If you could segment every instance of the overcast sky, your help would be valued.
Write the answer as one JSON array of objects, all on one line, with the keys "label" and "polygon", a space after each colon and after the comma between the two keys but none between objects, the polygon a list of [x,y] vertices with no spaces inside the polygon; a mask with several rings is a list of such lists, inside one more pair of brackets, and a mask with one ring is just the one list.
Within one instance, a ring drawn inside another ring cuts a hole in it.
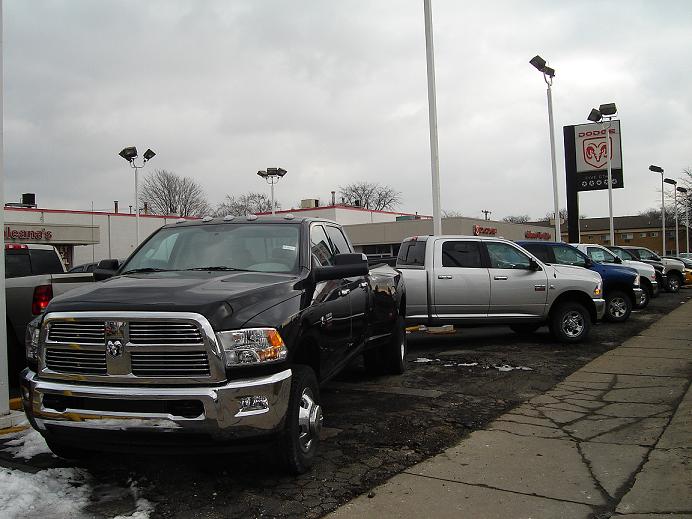
[{"label": "overcast sky", "polygon": [[[285,209],[305,198],[329,199],[330,191],[352,181],[375,181],[392,185],[402,192],[401,210],[430,214],[432,208],[423,7],[423,0],[244,0],[225,1],[173,0],[4,0],[5,155],[5,193],[8,201],[18,201],[21,192],[36,192],[40,207],[74,209],[109,209],[116,198],[124,209],[133,201],[133,173],[117,154],[125,146],[149,147],[158,153],[143,172],[161,168],[199,180],[213,205],[229,194],[268,190],[255,171],[277,165],[289,171],[277,188],[277,198]],[[633,214],[660,203],[660,177],[648,171],[649,164],[660,164],[673,178],[692,165],[692,14],[691,1],[485,1],[432,0],[436,59],[442,208],[478,217],[482,209],[491,210],[493,219],[512,214],[542,216],[553,209],[545,85],[541,76],[527,61],[539,53],[558,71],[553,89],[561,205],[565,205],[562,126],[583,123],[593,105],[617,102],[622,129],[625,188],[614,191],[615,215]],[[581,212],[589,216],[607,216],[607,191],[582,194]]]}]

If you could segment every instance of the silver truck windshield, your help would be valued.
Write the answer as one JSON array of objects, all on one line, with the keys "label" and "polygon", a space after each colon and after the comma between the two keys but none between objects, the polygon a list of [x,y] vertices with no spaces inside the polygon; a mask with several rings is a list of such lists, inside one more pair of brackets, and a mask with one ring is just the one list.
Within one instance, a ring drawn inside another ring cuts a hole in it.
[{"label": "silver truck windshield", "polygon": [[176,270],[240,270],[262,272],[294,273],[298,268],[300,225],[279,224],[208,224],[206,225],[182,226],[162,229],[150,238],[142,247],[124,266],[121,273],[135,272],[150,272]]}]

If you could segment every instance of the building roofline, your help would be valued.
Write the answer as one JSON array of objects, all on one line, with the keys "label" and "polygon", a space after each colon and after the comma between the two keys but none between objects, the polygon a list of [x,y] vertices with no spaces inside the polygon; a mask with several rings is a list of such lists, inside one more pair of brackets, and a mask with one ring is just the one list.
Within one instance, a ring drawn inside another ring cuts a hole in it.
[{"label": "building roofline", "polygon": [[[71,214],[104,215],[115,216],[136,217],[136,213],[130,213],[118,212],[118,213],[103,211],[92,211],[74,210],[56,209],[34,208],[29,208],[9,207],[5,206],[4,211],[33,212],[54,213],[63,214]],[[179,215],[166,215],[144,214],[140,212],[140,218],[166,218],[168,219],[181,218]],[[195,220],[200,219],[197,217],[181,217],[190,220]]]},{"label": "building roofline", "polygon": [[[341,209],[383,214],[390,214],[404,216],[417,216],[423,219],[433,218],[431,216],[412,213],[408,213],[392,211],[378,210],[339,204],[333,204],[335,205],[320,206],[312,208],[300,208],[284,210],[277,210],[275,214],[286,213],[331,209]],[[266,212],[262,212],[254,213],[260,216],[268,215],[272,213],[270,211]]]}]

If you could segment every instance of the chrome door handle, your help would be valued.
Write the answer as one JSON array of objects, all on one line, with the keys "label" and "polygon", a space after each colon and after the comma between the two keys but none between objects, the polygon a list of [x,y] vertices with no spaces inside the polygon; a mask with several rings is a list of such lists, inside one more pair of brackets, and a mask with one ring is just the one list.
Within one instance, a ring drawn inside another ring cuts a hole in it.
[{"label": "chrome door handle", "polygon": [[454,277],[451,275],[437,275],[438,279],[451,279]]},{"label": "chrome door handle", "polygon": [[339,295],[342,296],[348,295],[350,293],[350,289],[342,289],[339,291]]},{"label": "chrome door handle", "polygon": [[368,282],[364,281],[362,282],[360,282],[359,285],[360,288],[367,288],[368,286]]},{"label": "chrome door handle", "polygon": [[494,276],[494,280],[508,280],[508,276]]}]

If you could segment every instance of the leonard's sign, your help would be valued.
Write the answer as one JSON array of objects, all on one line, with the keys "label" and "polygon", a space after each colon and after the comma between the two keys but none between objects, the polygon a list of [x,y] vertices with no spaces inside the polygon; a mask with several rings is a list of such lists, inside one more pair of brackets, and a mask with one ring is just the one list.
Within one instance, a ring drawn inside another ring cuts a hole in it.
[{"label": "leonard's sign", "polygon": [[594,123],[574,126],[576,179],[576,187],[577,191],[603,190],[608,188],[607,175],[607,159],[608,143],[605,139],[609,139],[611,165],[612,189],[624,188],[620,132],[620,123],[617,119],[609,124]]}]

